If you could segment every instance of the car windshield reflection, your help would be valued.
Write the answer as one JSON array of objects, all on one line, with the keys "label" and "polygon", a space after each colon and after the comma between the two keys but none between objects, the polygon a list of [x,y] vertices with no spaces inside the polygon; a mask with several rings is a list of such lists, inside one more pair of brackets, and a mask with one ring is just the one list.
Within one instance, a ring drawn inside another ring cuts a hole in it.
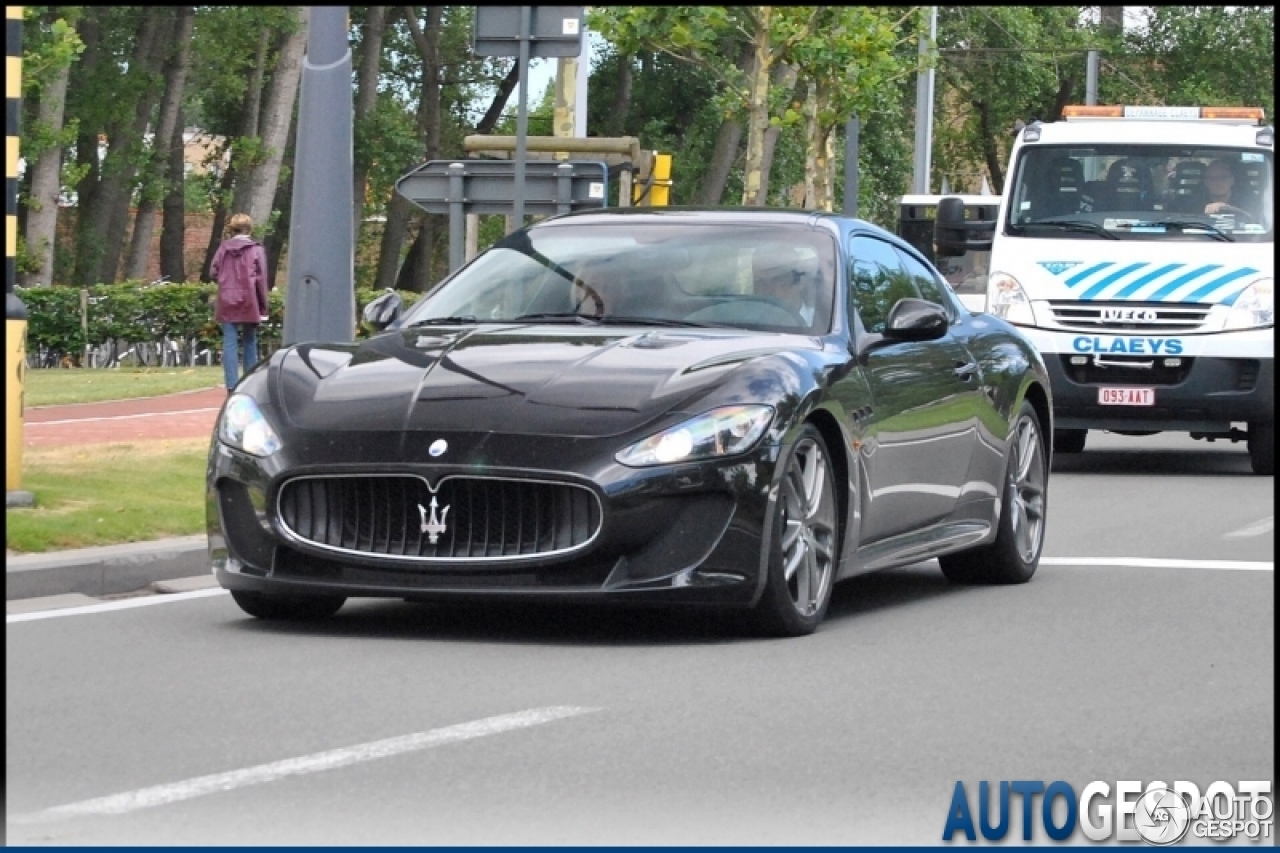
[{"label": "car windshield reflection", "polygon": [[571,221],[509,235],[431,293],[405,316],[402,326],[463,322],[551,322],[733,327],[754,330],[823,334],[830,329],[835,276],[835,242],[829,233],[803,226],[692,225],[685,223],[587,225]]}]

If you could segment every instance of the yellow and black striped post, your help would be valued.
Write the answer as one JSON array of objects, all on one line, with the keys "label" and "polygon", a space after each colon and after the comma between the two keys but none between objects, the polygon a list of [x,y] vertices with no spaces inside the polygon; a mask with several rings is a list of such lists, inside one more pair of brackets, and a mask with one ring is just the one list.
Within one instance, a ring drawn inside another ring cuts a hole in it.
[{"label": "yellow and black striped post", "polygon": [[6,6],[6,217],[6,420],[6,506],[28,506],[35,502],[31,493],[20,490],[23,441],[23,403],[27,317],[26,308],[15,293],[17,241],[17,170],[19,155],[19,122],[22,86],[21,81],[22,59],[21,45],[23,6]]}]

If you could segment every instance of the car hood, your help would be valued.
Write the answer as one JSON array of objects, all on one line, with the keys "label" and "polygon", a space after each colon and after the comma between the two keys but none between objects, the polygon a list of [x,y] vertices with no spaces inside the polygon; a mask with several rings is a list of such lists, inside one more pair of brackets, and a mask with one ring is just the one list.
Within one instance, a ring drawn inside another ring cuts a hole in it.
[{"label": "car hood", "polygon": [[650,330],[548,326],[490,326],[460,330],[418,329],[393,331],[353,344],[300,344],[284,352],[279,361],[279,406],[290,425],[298,429],[336,431],[478,431],[590,437],[623,433],[642,426],[716,384],[745,363],[798,346],[817,349],[819,341],[805,337],[724,330]]}]

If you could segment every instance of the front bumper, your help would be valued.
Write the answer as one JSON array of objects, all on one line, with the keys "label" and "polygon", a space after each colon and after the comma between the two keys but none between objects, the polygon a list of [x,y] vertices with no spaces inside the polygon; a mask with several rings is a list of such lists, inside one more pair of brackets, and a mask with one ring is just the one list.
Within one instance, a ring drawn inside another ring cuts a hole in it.
[{"label": "front bumper", "polygon": [[[581,463],[556,470],[488,465],[483,476],[560,481],[591,488],[600,500],[601,530],[588,547],[570,554],[497,559],[433,560],[365,553],[341,553],[296,538],[273,510],[282,484],[300,474],[353,473],[351,465],[305,465],[285,449],[267,461],[248,456],[216,442],[211,448],[206,499],[210,558],[217,581],[227,589],[284,594],[337,594],[350,597],[393,597],[432,600],[461,599],[524,599],[731,606],[752,606],[760,591],[765,522],[778,447],[766,445],[744,458],[660,468],[629,469],[612,462],[595,467]],[[444,474],[477,469],[411,460],[396,465],[396,472],[420,474],[432,481]],[[575,443],[567,439],[562,458],[572,462]],[[492,458],[505,455],[492,439],[487,448]],[[540,452],[558,455],[543,441]]]},{"label": "front bumper", "polygon": [[[1218,434],[1229,434],[1232,423],[1274,421],[1274,362],[1269,332],[1260,346],[1261,336],[1256,333],[1241,334],[1250,344],[1233,350],[1210,346],[1210,338],[1184,337],[1185,349],[1177,355],[1180,365],[1166,366],[1166,355],[1093,352],[1074,345],[1081,340],[1097,340],[1086,336],[1026,330],[1043,356],[1051,383],[1056,428],[1125,431],[1172,431]],[[1100,387],[1153,388],[1154,406],[1104,405],[1099,402]],[[1122,336],[1109,335],[1104,341],[1131,340]],[[1212,336],[1220,340],[1230,335]]]}]

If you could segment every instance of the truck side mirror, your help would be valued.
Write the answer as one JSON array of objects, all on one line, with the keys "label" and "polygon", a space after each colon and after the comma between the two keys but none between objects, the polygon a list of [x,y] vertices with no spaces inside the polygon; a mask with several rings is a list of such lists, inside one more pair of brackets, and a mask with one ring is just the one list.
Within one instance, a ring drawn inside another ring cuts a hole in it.
[{"label": "truck side mirror", "polygon": [[[991,251],[995,219],[966,219],[966,206],[961,198],[951,196],[939,200],[934,228],[935,255],[939,257],[959,257],[970,251]],[[975,208],[976,213],[982,208]]]}]

